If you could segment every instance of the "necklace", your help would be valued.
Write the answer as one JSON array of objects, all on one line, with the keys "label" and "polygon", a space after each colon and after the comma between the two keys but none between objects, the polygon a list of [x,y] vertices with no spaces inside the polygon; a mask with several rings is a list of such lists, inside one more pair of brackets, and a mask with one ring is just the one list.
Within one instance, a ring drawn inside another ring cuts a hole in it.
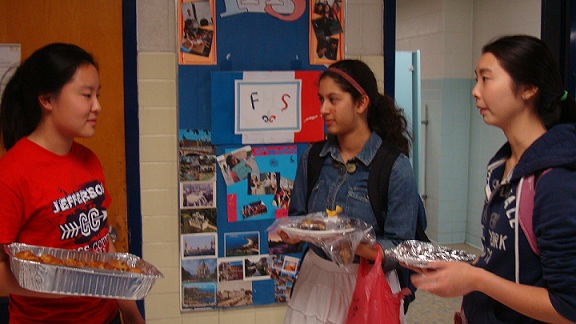
[{"label": "necklace", "polygon": [[344,169],[348,174],[352,174],[356,172],[357,168],[356,164],[354,160],[351,160],[345,163],[341,163],[336,161],[333,162],[333,167],[337,169],[340,169],[343,173]]},{"label": "necklace", "polygon": [[352,174],[356,171],[356,164],[353,162],[347,162],[346,165],[346,169],[347,173]]}]

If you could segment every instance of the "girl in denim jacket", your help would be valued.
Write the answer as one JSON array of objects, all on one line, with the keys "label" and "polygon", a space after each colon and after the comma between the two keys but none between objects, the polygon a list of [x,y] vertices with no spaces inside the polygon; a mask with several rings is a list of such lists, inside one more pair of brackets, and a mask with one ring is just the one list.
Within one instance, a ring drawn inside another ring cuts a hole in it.
[{"label": "girl in denim jacket", "polygon": [[[319,155],[324,158],[321,171],[308,199],[307,169],[308,149],[303,153],[299,162],[289,209],[289,216],[303,215],[328,209],[333,210],[340,206],[344,215],[362,220],[376,229],[377,242],[385,249],[393,247],[403,241],[415,237],[419,197],[415,177],[408,156],[411,138],[407,131],[407,123],[401,109],[395,106],[393,99],[379,92],[374,74],[366,64],[357,60],[343,60],[333,64],[320,76],[319,87],[320,111],[329,137]],[[331,261],[319,246],[311,245],[303,260],[297,281],[292,292],[284,323],[345,323],[357,276],[358,263],[349,264],[344,268]],[[383,215],[374,215],[368,195],[368,176],[370,164],[384,139],[402,151],[396,160],[390,172],[387,213],[384,233],[379,231],[376,218]],[[384,270],[393,292],[400,291],[395,261],[384,259]],[[359,256],[374,261],[377,252],[374,246],[361,243],[355,251],[357,261]],[[298,243],[297,239],[291,238],[283,232],[279,235],[288,243]]]}]

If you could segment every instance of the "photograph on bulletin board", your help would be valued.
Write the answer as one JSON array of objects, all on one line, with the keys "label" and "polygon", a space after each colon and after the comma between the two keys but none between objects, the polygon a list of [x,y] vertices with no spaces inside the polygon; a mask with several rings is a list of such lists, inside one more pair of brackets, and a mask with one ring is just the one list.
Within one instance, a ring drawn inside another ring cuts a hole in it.
[{"label": "photograph on bulletin board", "polygon": [[[297,166],[297,150],[295,145],[276,145],[274,146],[259,146],[255,147],[245,146],[217,157],[224,179],[233,177],[238,180],[227,184],[227,219],[229,223],[252,221],[271,220],[287,216],[290,199]],[[241,172],[233,171],[241,164],[237,162],[235,166],[231,168],[227,162],[232,156],[234,161],[243,161]]]},{"label": "photograph on bulletin board", "polygon": [[215,149],[211,141],[211,134],[210,130],[204,129],[179,129],[179,177],[180,181],[216,181],[216,162]]},{"label": "photograph on bulletin board", "polygon": [[309,33],[310,65],[318,65],[329,64],[344,58],[344,4],[342,0],[310,0],[310,24]]},{"label": "photograph on bulletin board", "polygon": [[245,280],[266,280],[271,279],[269,270],[268,269],[269,259],[270,255],[257,255],[255,256],[248,256],[244,257],[244,276]]},{"label": "photograph on bulletin board", "polygon": [[[218,286],[217,300],[218,306],[223,308],[253,305],[253,286],[251,281],[237,280],[227,281],[219,283]],[[239,269],[232,269],[242,271],[241,260]]]},{"label": "photograph on bulletin board", "polygon": [[181,309],[209,309],[217,306],[217,284],[216,280],[217,271],[215,258],[208,259],[192,259],[183,261],[181,270],[182,276],[182,302]]},{"label": "photograph on bulletin board", "polygon": [[216,32],[215,5],[214,0],[191,0],[193,1],[180,0],[178,7],[178,24],[179,46],[179,64],[186,65],[216,65]]},{"label": "photograph on bulletin board", "polygon": [[257,174],[259,171],[258,166],[253,154],[250,146],[246,146],[216,157],[227,186],[237,183],[249,177],[253,173]]},{"label": "photograph on bulletin board", "polygon": [[180,192],[181,196],[180,200],[181,204],[181,209],[190,208],[205,208],[216,207],[215,200],[216,202],[216,189],[214,181],[200,182],[202,181],[196,181],[192,182],[180,182]]}]

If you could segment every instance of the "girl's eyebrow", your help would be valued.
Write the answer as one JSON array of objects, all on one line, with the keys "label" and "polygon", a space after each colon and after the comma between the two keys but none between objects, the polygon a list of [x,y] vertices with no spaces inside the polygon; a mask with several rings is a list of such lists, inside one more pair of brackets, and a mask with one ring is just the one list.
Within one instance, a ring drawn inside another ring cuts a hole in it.
[{"label": "girl's eyebrow", "polygon": [[84,90],[88,90],[93,91],[93,90],[98,91],[100,91],[102,87],[100,84],[95,89],[92,85],[86,84],[84,84],[79,87]]},{"label": "girl's eyebrow", "polygon": [[492,70],[488,68],[480,68],[478,72],[475,71],[476,74],[480,74],[492,72]]}]

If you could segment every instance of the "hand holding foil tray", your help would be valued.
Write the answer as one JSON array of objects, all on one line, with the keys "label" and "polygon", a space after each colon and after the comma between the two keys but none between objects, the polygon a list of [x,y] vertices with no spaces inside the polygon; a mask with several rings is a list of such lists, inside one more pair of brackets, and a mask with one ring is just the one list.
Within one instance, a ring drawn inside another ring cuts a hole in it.
[{"label": "hand holding foil tray", "polygon": [[477,259],[475,255],[462,250],[451,249],[445,246],[414,240],[408,240],[398,245],[394,248],[385,250],[385,255],[409,266],[424,268],[428,267],[428,262],[456,261],[471,262]]}]

